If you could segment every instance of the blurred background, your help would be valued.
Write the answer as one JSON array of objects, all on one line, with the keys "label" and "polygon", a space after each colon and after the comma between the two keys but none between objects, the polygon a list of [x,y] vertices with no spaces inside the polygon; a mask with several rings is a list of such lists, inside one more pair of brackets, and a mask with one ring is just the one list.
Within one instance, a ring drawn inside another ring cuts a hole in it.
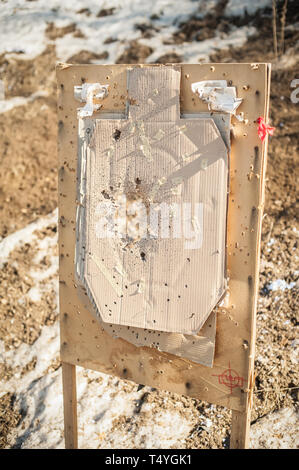
[{"label": "blurred background", "polygon": [[[277,128],[269,146],[257,324],[256,379],[251,431],[251,448],[297,447],[299,440],[296,407],[298,395],[298,319],[298,226],[296,222],[296,198],[299,98],[299,73],[298,66],[299,44],[299,10],[297,1],[245,0],[128,0],[124,1],[68,0],[0,0],[0,323],[0,448],[59,448],[64,446],[61,377],[59,353],[58,299],[56,105],[55,63],[59,61],[74,63],[133,63],[272,62],[270,124]],[[79,447],[84,448],[223,448],[229,445],[230,411],[220,407],[78,368]]]}]

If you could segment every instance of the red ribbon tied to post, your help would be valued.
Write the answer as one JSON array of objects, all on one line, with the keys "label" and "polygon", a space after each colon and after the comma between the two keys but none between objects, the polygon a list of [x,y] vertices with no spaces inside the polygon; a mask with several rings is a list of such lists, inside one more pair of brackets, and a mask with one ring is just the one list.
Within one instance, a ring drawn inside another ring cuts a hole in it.
[{"label": "red ribbon tied to post", "polygon": [[272,136],[274,132],[275,128],[276,127],[272,127],[266,124],[263,117],[259,117],[257,120],[258,125],[259,123],[258,131],[258,135],[262,141],[264,140],[267,134],[271,135]]}]

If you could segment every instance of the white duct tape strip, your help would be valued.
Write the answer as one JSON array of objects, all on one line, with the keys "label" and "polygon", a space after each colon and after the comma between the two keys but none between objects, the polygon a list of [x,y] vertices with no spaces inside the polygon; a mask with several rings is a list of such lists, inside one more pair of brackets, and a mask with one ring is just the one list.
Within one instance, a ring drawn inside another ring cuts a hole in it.
[{"label": "white duct tape strip", "polygon": [[[236,88],[227,86],[227,80],[209,80],[207,81],[202,81],[191,84],[192,92],[198,95],[200,99],[207,103],[210,110],[220,111],[233,114],[235,115],[236,110],[241,103],[243,99],[237,97],[236,92]],[[239,118],[239,116],[235,116]]]},{"label": "white duct tape strip", "polygon": [[109,85],[102,85],[99,83],[85,83],[81,86],[74,86],[74,96],[78,101],[86,103],[84,107],[78,108],[77,112],[78,118],[91,117],[93,114],[93,112],[101,108],[101,104],[97,103],[94,103],[94,99],[104,99],[108,95],[108,91]]}]

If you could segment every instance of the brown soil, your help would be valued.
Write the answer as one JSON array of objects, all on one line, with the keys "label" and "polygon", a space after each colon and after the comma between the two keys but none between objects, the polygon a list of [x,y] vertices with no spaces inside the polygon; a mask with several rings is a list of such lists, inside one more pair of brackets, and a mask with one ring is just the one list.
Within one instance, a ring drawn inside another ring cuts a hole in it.
[{"label": "brown soil", "polygon": [[116,63],[119,64],[144,63],[146,59],[153,51],[151,47],[138,43],[138,41],[134,40],[129,43],[129,44],[128,48],[126,48],[122,55],[118,57]]},{"label": "brown soil", "polygon": [[83,33],[78,29],[75,23],[73,23],[64,27],[56,27],[54,23],[50,22],[47,27],[45,32],[47,37],[51,40],[56,40],[54,39],[60,38],[66,35],[67,34],[73,33],[74,37],[79,37],[83,38],[85,37]]},{"label": "brown soil", "polygon": [[104,17],[108,16],[113,15],[114,12],[116,8],[115,7],[111,7],[113,8],[102,9],[98,12],[97,17]]},{"label": "brown soil", "polygon": [[171,63],[182,63],[183,61],[183,57],[174,52],[171,53],[169,53],[162,56],[158,59],[157,59],[156,63],[164,64]]},{"label": "brown soil", "polygon": [[93,62],[94,61],[100,60],[104,60],[108,59],[109,55],[107,51],[103,51],[102,53],[94,53],[89,51],[83,50],[78,53],[68,58],[67,62],[69,63],[76,64],[89,64]]},{"label": "brown soil", "polygon": [[10,429],[16,427],[19,423],[21,419],[21,415],[14,408],[14,404],[15,398],[13,394],[8,393],[0,398],[0,431],[1,429],[0,436],[0,448],[4,448],[7,444],[7,437],[10,431]]},{"label": "brown soil", "polygon": [[[36,272],[43,271],[50,267],[51,263],[48,255],[38,262],[35,261],[35,256],[38,252],[38,240],[34,240],[31,244],[28,243],[12,252],[9,258],[0,271],[0,337],[4,342],[5,347],[10,349],[18,347],[23,343],[29,344],[33,344],[39,336],[43,325],[51,325],[57,320],[57,308],[55,294],[53,290],[49,293],[48,289],[42,296],[40,302],[31,302],[27,295],[31,288],[36,285],[36,281],[30,274],[31,269]],[[40,239],[46,236],[52,237],[56,235],[57,229],[56,225],[50,225],[44,230],[35,232]],[[4,368],[3,375],[9,375],[9,371]],[[57,245],[51,255],[57,255]],[[49,282],[49,277],[45,282],[41,281],[41,285]]]},{"label": "brown soil", "polygon": [[14,108],[10,111],[0,115],[0,130],[1,154],[0,177],[1,182],[0,195],[0,237],[4,237],[34,220],[39,216],[49,214],[57,205],[57,173],[56,112],[55,55],[54,50],[51,46],[46,52],[33,61],[18,60],[2,57],[0,78],[4,80],[6,96],[27,96],[41,89],[45,90],[49,93],[48,97],[39,98],[28,105]]},{"label": "brown soil", "polygon": [[54,101],[56,91],[55,76],[55,63],[56,59],[55,46],[50,45],[46,49],[40,56],[33,60],[29,60],[15,59],[7,55],[3,54],[0,57],[0,78],[4,83],[6,99],[16,96],[22,96],[27,97],[39,90],[44,90],[48,91],[52,98],[51,103],[54,109],[55,103],[55,99]]}]

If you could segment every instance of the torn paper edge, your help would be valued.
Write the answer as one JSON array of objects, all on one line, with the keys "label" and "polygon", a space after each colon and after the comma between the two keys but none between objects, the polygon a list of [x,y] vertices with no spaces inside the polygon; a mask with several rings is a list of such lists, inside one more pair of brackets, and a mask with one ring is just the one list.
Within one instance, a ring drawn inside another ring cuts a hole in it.
[{"label": "torn paper edge", "polygon": [[85,83],[79,86],[74,86],[74,95],[75,99],[81,102],[86,102],[85,106],[77,109],[77,114],[78,118],[91,117],[95,111],[99,110],[102,105],[98,103],[94,103],[94,99],[101,100],[108,96],[108,91],[109,85],[102,85],[99,83]]},{"label": "torn paper edge", "polygon": [[206,81],[202,81],[191,84],[191,88],[193,93],[198,95],[201,100],[208,104],[209,110],[220,111],[227,113],[233,114],[239,120],[243,120],[242,116],[236,114],[236,110],[242,102],[242,98],[237,98],[236,87],[229,87],[226,80],[208,80]]}]

